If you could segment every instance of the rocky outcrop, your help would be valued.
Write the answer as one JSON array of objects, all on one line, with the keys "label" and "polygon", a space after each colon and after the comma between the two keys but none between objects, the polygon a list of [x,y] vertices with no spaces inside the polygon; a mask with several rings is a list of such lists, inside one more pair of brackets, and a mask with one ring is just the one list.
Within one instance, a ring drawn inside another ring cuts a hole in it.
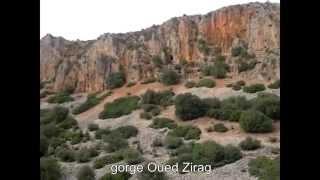
[{"label": "rocky outcrop", "polygon": [[173,18],[160,25],[151,27],[140,31],[121,34],[104,34],[95,40],[85,41],[69,41],[61,37],[54,37],[51,35],[47,35],[40,40],[40,77],[42,81],[51,81],[54,90],[60,90],[67,87],[73,87],[79,92],[85,92],[101,90],[107,88],[105,82],[106,78],[110,73],[119,71],[120,67],[125,73],[128,81],[137,81],[149,78],[155,76],[158,70],[151,61],[153,56],[159,55],[167,66],[171,66],[177,64],[182,60],[199,64],[205,63],[207,59],[212,59],[221,54],[227,56],[227,61],[231,66],[235,66],[234,58],[230,56],[232,48],[244,43],[249,53],[256,54],[256,59],[260,62],[253,71],[237,74],[236,68],[234,68],[234,74],[248,78],[255,78],[259,77],[262,80],[268,81],[279,78],[280,16],[280,11],[279,4],[267,3],[248,3],[250,4],[236,5],[223,8],[205,15],[185,16]]}]

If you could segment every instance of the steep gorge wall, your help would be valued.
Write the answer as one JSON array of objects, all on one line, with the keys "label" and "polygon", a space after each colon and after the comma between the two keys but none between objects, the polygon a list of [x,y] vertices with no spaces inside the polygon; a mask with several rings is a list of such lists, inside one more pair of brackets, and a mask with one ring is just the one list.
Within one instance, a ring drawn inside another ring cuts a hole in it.
[{"label": "steep gorge wall", "polygon": [[[256,54],[262,63],[250,72],[238,75],[248,78],[252,78],[261,77],[261,79],[266,81],[279,78],[280,16],[279,4],[263,3],[250,3],[248,4],[231,6],[223,8],[205,15],[184,16],[171,19],[158,26],[154,26],[140,31],[121,34],[104,34],[95,40],[87,41],[70,41],[66,40],[61,37],[55,37],[48,35],[40,40],[40,77],[42,81],[52,80],[52,85],[54,90],[60,90],[66,87],[74,87],[77,92],[102,90],[106,88],[105,80],[111,72],[115,72],[119,71],[120,65],[124,69],[128,81],[137,81],[149,78],[155,76],[157,70],[152,63],[152,57],[159,54],[162,58],[171,60],[170,64],[177,64],[183,59],[190,62],[204,63],[204,59],[213,57],[217,54],[216,50],[227,56],[227,63],[233,64],[230,54],[232,47],[238,46],[241,42],[246,44],[249,52]],[[203,40],[211,50],[209,54],[204,53],[199,47],[199,40]],[[276,55],[269,55],[271,51],[277,51]],[[272,62],[269,62],[271,56]]]}]

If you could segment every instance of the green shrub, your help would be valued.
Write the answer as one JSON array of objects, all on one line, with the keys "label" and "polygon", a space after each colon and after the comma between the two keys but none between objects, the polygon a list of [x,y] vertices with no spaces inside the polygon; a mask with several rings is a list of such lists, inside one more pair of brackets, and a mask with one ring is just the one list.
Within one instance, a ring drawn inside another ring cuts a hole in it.
[{"label": "green shrub", "polygon": [[224,147],[224,153],[225,163],[231,163],[236,161],[240,159],[241,159],[242,155],[240,149],[236,147],[231,145],[228,145]]},{"label": "green shrub", "polygon": [[59,164],[58,163],[55,159],[42,157],[41,159],[40,157],[40,179],[43,180],[57,180],[61,179],[62,175],[61,169]]},{"label": "green shrub", "polygon": [[91,108],[97,105],[98,103],[99,105],[100,99],[95,96],[88,96],[86,101],[78,106],[74,109],[73,109],[72,113],[75,114],[79,114],[86,111]]},{"label": "green shrub", "polygon": [[241,141],[239,145],[242,150],[255,150],[261,147],[261,142],[258,140],[250,138],[252,137],[247,137],[245,140]]},{"label": "green shrub", "polygon": [[95,149],[96,148],[85,148],[85,147],[81,149],[76,153],[76,158],[77,162],[82,163],[87,162],[91,160],[91,158],[95,157],[99,154],[98,153]]},{"label": "green shrub", "polygon": [[214,127],[214,131],[219,132],[227,132],[228,130],[228,128],[223,125],[225,124],[219,123],[217,124],[215,124]]},{"label": "green shrub", "polygon": [[227,73],[228,72],[230,68],[228,64],[227,64],[223,61],[218,61],[213,64],[215,65],[206,65],[201,68],[201,71],[204,76],[212,76],[218,79],[225,78]]},{"label": "green shrub", "polygon": [[115,174],[107,173],[98,180],[129,180],[129,179],[131,176],[132,175],[127,172],[120,172]]},{"label": "green shrub", "polygon": [[260,156],[255,159],[251,160],[248,165],[249,167],[249,171],[250,175],[257,177],[258,177],[259,180],[280,180],[280,159],[272,159],[262,156]]},{"label": "green shrub", "polygon": [[181,138],[169,135],[167,135],[164,141],[164,144],[166,148],[171,149],[175,149],[182,145],[183,143],[182,139]]},{"label": "green shrub", "polygon": [[181,94],[176,97],[175,102],[175,114],[180,118],[183,120],[191,120],[200,117],[204,116],[206,112],[207,111],[206,106],[201,100],[200,98],[190,93],[184,93],[186,94]]},{"label": "green shrub", "polygon": [[260,94],[255,98],[251,100],[253,108],[253,109],[261,112],[272,119],[280,119],[280,97],[276,95],[264,93],[265,94],[260,95]]},{"label": "green shrub", "polygon": [[59,135],[62,131],[62,129],[58,127],[53,123],[48,124],[42,125],[41,124],[40,129],[41,134],[42,134],[46,137],[50,139],[50,138],[54,137],[58,137]]},{"label": "green shrub", "polygon": [[199,39],[197,45],[198,43],[198,48],[200,52],[204,53],[205,55],[209,55],[210,51],[210,48],[208,46],[206,41],[202,39]]},{"label": "green shrub", "polygon": [[193,81],[187,81],[184,86],[187,88],[192,88],[196,86],[196,83]]},{"label": "green shrub", "polygon": [[177,127],[177,125],[173,120],[166,118],[155,118],[152,123],[149,127],[156,129],[167,128],[172,129]]},{"label": "green shrub", "polygon": [[61,161],[66,162],[71,162],[75,161],[75,158],[76,154],[73,150],[66,148],[59,148],[57,151],[57,157],[59,157]]},{"label": "green shrub", "polygon": [[247,62],[241,61],[238,66],[238,71],[239,73],[254,69],[257,63],[257,61],[255,60],[251,60],[253,61]]},{"label": "green shrub", "polygon": [[279,89],[280,87],[280,80],[276,80],[276,81],[268,85],[268,88],[273,89]]},{"label": "green shrub", "polygon": [[99,125],[98,124],[90,123],[88,126],[88,130],[91,131],[97,131],[99,129]]},{"label": "green shrub", "polygon": [[87,165],[85,165],[81,167],[77,174],[77,176],[76,174],[78,180],[95,180],[95,173],[93,169],[89,166]]},{"label": "green shrub", "polygon": [[49,97],[47,102],[50,103],[56,103],[60,104],[66,102],[73,101],[74,99],[70,96],[71,95],[65,92],[58,92],[58,93],[50,97]]},{"label": "green shrub", "polygon": [[111,118],[115,118],[123,116],[121,115],[126,115],[131,113],[132,111],[137,109],[138,107],[138,103],[140,99],[138,96],[127,96],[129,97],[125,97],[119,98],[110,103],[107,103],[105,106],[103,111],[99,114],[99,118],[104,119]]},{"label": "green shrub", "polygon": [[124,149],[118,152],[119,153],[120,153],[123,158],[124,158],[125,162],[131,165],[135,164],[139,164],[139,163],[143,162],[143,157],[142,157],[140,152],[136,150],[131,148],[126,148],[128,149]]},{"label": "green shrub", "polygon": [[149,120],[153,118],[152,117],[151,113],[145,112],[143,112],[140,114],[140,118],[143,119]]},{"label": "green shrub", "polygon": [[211,88],[215,87],[216,84],[214,80],[208,79],[202,79],[197,83],[196,87],[204,87]]},{"label": "green shrub", "polygon": [[115,134],[121,136],[123,138],[127,139],[131,137],[135,137],[138,133],[138,129],[135,126],[127,125],[126,126],[122,126],[117,128],[117,129],[112,130],[112,132],[110,133]]},{"label": "green shrub", "polygon": [[245,54],[246,54],[247,51],[246,50],[244,47],[238,46],[239,47],[235,47],[231,49],[231,54],[233,57],[242,56]]},{"label": "green shrub", "polygon": [[154,114],[158,115],[159,114],[161,110],[160,110],[159,106],[152,104],[142,104],[141,107],[145,112],[150,112],[153,116]]},{"label": "green shrub", "polygon": [[180,80],[180,76],[174,71],[169,69],[166,69],[162,70],[162,71],[160,75],[160,82],[166,85],[173,85],[178,84]]},{"label": "green shrub", "polygon": [[235,83],[235,84],[239,86],[245,86],[246,84],[244,80],[240,80]]},{"label": "green shrub", "polygon": [[267,132],[271,132],[272,130],[272,120],[268,117],[266,116],[262,113],[258,111],[250,110],[246,111],[244,111],[241,115],[239,122],[240,122],[240,126],[244,131],[249,132],[257,132],[255,133],[262,132],[260,133]]},{"label": "green shrub", "polygon": [[212,98],[206,98],[202,99],[202,102],[209,108],[211,108],[216,109],[221,107],[221,102],[218,98],[214,97]]},{"label": "green shrub", "polygon": [[67,118],[65,120],[58,124],[59,127],[63,129],[65,129],[76,128],[78,124],[76,120],[72,117],[71,116],[67,116]]},{"label": "green shrub", "polygon": [[196,139],[200,139],[201,131],[200,129],[194,126],[188,125],[184,125],[186,126],[179,126],[175,128],[170,132],[169,131],[169,135],[178,137],[182,137],[186,140]]},{"label": "green shrub", "polygon": [[165,172],[161,172],[157,170],[153,172],[149,171],[146,164],[145,166],[144,164],[143,171],[137,175],[138,179],[139,180],[168,180],[168,178]]},{"label": "green shrub", "polygon": [[93,166],[95,169],[99,169],[103,167],[108,164],[113,164],[123,160],[123,159],[122,155],[120,155],[116,153],[111,155],[106,155],[95,160],[93,164]]},{"label": "green shrub", "polygon": [[68,109],[60,106],[57,106],[52,109],[48,110],[42,110],[42,112],[40,114],[40,121],[42,124],[53,123],[59,123],[63,121],[67,118],[69,111]]},{"label": "green shrub", "polygon": [[116,73],[112,73],[107,77],[106,82],[107,85],[109,89],[113,89],[121,87],[125,84],[126,80],[125,75],[123,72],[114,72]]},{"label": "green shrub", "polygon": [[103,135],[107,135],[110,134],[111,131],[107,128],[103,129],[98,129],[95,133],[95,138],[97,139],[101,139]]},{"label": "green shrub", "polygon": [[[170,90],[166,90],[157,92],[148,89],[141,97],[141,104],[145,111],[147,110],[148,112],[152,110],[152,109],[156,107],[155,105],[167,106],[172,105],[173,101],[172,99],[175,94]],[[150,105],[151,104],[153,105]]]},{"label": "green shrub", "polygon": [[103,136],[104,143],[105,142],[109,143],[108,144],[105,148],[105,151],[108,152],[114,152],[128,147],[128,141],[122,137],[120,136],[118,136],[120,135],[116,133],[112,133],[106,136]]},{"label": "green shrub", "polygon": [[260,91],[264,91],[266,89],[264,85],[262,84],[253,84],[249,86],[244,86],[243,89],[244,92],[251,93],[255,93]]}]

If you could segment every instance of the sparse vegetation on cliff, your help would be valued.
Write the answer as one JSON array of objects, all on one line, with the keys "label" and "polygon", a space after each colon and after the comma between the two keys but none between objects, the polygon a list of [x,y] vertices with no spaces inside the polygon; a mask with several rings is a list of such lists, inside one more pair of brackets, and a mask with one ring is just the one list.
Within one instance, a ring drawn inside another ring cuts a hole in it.
[{"label": "sparse vegetation on cliff", "polygon": [[106,82],[108,88],[111,89],[122,87],[126,82],[126,78],[124,73],[122,72],[115,72],[113,73],[112,73],[107,77]]},{"label": "sparse vegetation on cliff", "polygon": [[127,96],[129,97],[125,97],[119,98],[110,103],[107,103],[105,106],[104,110],[99,114],[99,118],[104,119],[111,118],[115,118],[120,117],[120,116],[129,114],[134,110],[138,108],[138,103],[140,99],[138,96]]}]

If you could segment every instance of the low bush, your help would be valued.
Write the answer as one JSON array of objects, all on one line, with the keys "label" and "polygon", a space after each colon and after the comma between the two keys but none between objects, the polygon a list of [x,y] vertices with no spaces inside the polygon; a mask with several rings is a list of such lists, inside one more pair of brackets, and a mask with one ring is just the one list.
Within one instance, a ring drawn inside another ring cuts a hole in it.
[{"label": "low bush", "polygon": [[268,85],[268,88],[273,89],[279,89],[280,87],[280,80],[276,80],[276,81]]},{"label": "low bush", "polygon": [[172,129],[177,127],[177,125],[173,120],[166,118],[155,118],[150,126],[152,128],[156,129],[167,128]]},{"label": "low bush", "polygon": [[255,60],[251,60],[253,61],[247,62],[241,61],[238,66],[238,71],[239,73],[247,71],[254,69],[257,63],[257,61]]},{"label": "low bush", "polygon": [[118,154],[119,152],[127,164],[133,165],[134,164],[138,164],[142,162],[143,162],[143,158],[140,152],[136,150],[131,148],[126,148],[128,149],[124,149],[118,152]]},{"label": "low bush", "polygon": [[243,89],[244,92],[251,93],[255,93],[260,91],[264,91],[266,89],[264,85],[262,84],[253,84],[249,86],[244,86]]},{"label": "low bush", "polygon": [[258,140],[254,139],[250,137],[247,137],[245,140],[241,141],[239,145],[242,150],[255,150],[261,147],[261,142]]},{"label": "low bush", "polygon": [[184,93],[186,94],[181,94],[176,97],[175,100],[175,114],[181,119],[185,121],[186,120],[191,120],[199,117],[204,116],[207,110],[206,106],[201,100],[198,96],[193,95],[190,93]]},{"label": "low bush", "polygon": [[192,88],[196,86],[196,83],[193,81],[187,81],[184,86],[187,88]]},{"label": "low bush", "polygon": [[170,90],[166,90],[157,92],[152,90],[150,90],[148,89],[141,97],[141,104],[149,104],[149,105],[146,106],[150,106],[151,103],[152,104],[150,110],[150,112],[152,108],[153,110],[154,105],[158,105],[165,106],[171,105],[173,103],[172,99],[175,94]]},{"label": "low bush", "polygon": [[113,130],[112,130],[111,134],[119,135],[121,137],[127,139],[131,137],[133,137],[137,135],[138,134],[138,130],[135,126],[127,125],[126,126],[122,126],[117,128]]},{"label": "low bush", "polygon": [[55,159],[51,158],[42,157],[41,159],[40,157],[40,179],[43,180],[57,180],[61,179],[62,175],[61,168],[57,161]]},{"label": "low bush", "polygon": [[103,135],[107,135],[110,134],[111,130],[110,132],[110,129],[106,128],[104,129],[98,129],[95,133],[95,138],[97,139],[101,139]]},{"label": "low bush", "polygon": [[251,100],[252,106],[253,109],[261,112],[272,119],[280,119],[280,97],[276,95],[264,93],[260,94],[255,98]]},{"label": "low bush", "polygon": [[184,125],[186,126],[179,126],[175,128],[170,132],[169,131],[169,135],[178,137],[182,137],[186,140],[196,139],[200,139],[201,131],[198,127],[193,126],[189,125]]},{"label": "low bush", "polygon": [[70,95],[69,93],[65,92],[58,92],[57,94],[53,95],[50,97],[49,97],[47,102],[50,103],[56,103],[60,104],[66,102],[72,101],[74,100]]},{"label": "low bush", "polygon": [[232,86],[232,88],[233,90],[238,91],[242,89],[242,87],[236,84]]},{"label": "low bush", "polygon": [[114,72],[116,73],[112,73],[107,77],[106,82],[108,89],[113,89],[121,87],[125,84],[126,80],[125,75],[123,72]]},{"label": "low bush", "polygon": [[62,161],[65,162],[71,162],[75,161],[76,154],[73,150],[66,148],[59,148],[58,150],[57,148],[57,153],[56,153],[58,158]]},{"label": "low bush", "polygon": [[245,86],[246,84],[244,80],[240,80],[235,83],[235,84],[239,86]]},{"label": "low bush", "polygon": [[76,176],[77,178],[77,180],[95,180],[95,173],[93,169],[89,166],[87,165],[85,165],[81,167]]},{"label": "low bush", "polygon": [[112,164],[116,163],[123,160],[123,159],[122,155],[119,155],[118,153],[114,153],[116,154],[106,155],[97,159],[93,162],[93,166],[95,169],[99,169],[105,166],[105,165]]},{"label": "low bush", "polygon": [[108,143],[109,144],[105,147],[105,151],[109,153],[110,152],[114,152],[128,147],[128,141],[122,137],[115,133],[110,133],[109,135],[105,136],[103,136],[103,141]]},{"label": "low bush", "polygon": [[167,135],[164,141],[164,144],[166,148],[171,149],[175,149],[182,145],[183,143],[182,139],[180,137],[170,136],[172,135]]},{"label": "low bush", "polygon": [[160,75],[160,82],[166,85],[174,85],[179,83],[180,82],[180,78],[179,74],[172,70],[166,69],[162,70],[162,71]]},{"label": "low bush", "polygon": [[280,158],[272,159],[262,156],[260,156],[255,159],[251,160],[248,165],[249,167],[249,171],[250,175],[254,176],[258,178],[258,180],[280,180]]},{"label": "low bush", "polygon": [[88,126],[88,130],[91,131],[97,131],[99,129],[99,125],[98,124],[90,123]]},{"label": "low bush", "polygon": [[223,125],[225,124],[219,123],[217,124],[215,124],[214,127],[214,131],[219,132],[227,132],[228,130],[228,128]]},{"label": "low bush", "polygon": [[95,157],[99,154],[98,153],[95,148],[83,148],[79,150],[76,154],[76,158],[77,162],[82,163],[87,162],[91,160],[91,158]]},{"label": "low bush", "polygon": [[196,87],[204,87],[211,88],[215,87],[216,84],[214,80],[208,79],[202,79],[197,83]]},{"label": "low bush", "polygon": [[125,97],[119,98],[110,103],[107,103],[105,106],[103,111],[99,114],[99,118],[104,119],[111,118],[115,118],[120,117],[124,115],[130,114],[132,111],[137,109],[138,107],[138,103],[140,99],[138,96],[127,96],[129,97]]},{"label": "low bush", "polygon": [[73,109],[72,113],[75,114],[79,114],[86,111],[91,108],[97,105],[98,104],[99,104],[100,100],[101,99],[96,97],[96,96],[88,96],[86,101]]},{"label": "low bush", "polygon": [[208,109],[211,108],[209,109],[213,108],[211,109],[216,109],[221,107],[221,102],[218,98],[214,97],[212,98],[208,98],[202,99],[202,102],[206,105]]},{"label": "low bush", "polygon": [[244,111],[241,115],[239,122],[240,122],[240,126],[244,131],[249,132],[256,133],[271,132],[272,130],[272,120],[268,117],[266,116],[262,113],[258,111],[252,110],[247,110],[249,111]]}]

